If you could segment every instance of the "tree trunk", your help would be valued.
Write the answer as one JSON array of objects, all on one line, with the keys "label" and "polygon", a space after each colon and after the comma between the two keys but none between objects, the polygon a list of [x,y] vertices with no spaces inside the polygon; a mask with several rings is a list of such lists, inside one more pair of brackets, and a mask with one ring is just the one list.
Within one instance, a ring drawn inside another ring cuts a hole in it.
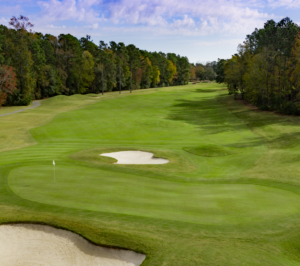
[{"label": "tree trunk", "polygon": [[120,65],[121,59],[119,62],[119,94],[121,94],[121,63]]},{"label": "tree trunk", "polygon": [[23,80],[22,73],[22,61],[20,64],[20,92],[22,96],[23,94],[23,83],[22,80],[23,82],[22,78]]},{"label": "tree trunk", "polygon": [[102,66],[102,96],[104,93],[104,86],[103,73],[103,64]]}]

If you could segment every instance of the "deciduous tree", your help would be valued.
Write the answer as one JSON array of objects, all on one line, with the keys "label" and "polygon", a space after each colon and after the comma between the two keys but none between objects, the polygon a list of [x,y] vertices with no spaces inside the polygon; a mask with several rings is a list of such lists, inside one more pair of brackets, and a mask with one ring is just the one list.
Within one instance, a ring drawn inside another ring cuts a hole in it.
[{"label": "deciduous tree", "polygon": [[13,95],[13,94],[16,90],[17,81],[15,73],[13,68],[3,65],[0,68],[0,106],[4,105],[6,101],[8,95]]}]

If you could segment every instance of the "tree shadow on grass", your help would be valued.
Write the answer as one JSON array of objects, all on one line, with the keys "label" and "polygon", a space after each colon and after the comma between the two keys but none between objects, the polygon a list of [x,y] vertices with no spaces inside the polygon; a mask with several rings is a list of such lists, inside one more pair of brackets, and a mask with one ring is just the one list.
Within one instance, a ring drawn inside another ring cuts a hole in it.
[{"label": "tree shadow on grass", "polygon": [[208,89],[202,88],[204,89],[199,88],[201,89],[196,89],[195,92],[198,93],[213,93],[225,90],[227,90],[227,88],[222,88],[212,89]]},{"label": "tree shadow on grass", "polygon": [[170,113],[167,118],[171,120],[180,121],[194,125],[198,126],[199,129],[205,131],[205,133],[214,134],[229,131],[244,130],[245,126],[240,120],[230,114],[230,112],[224,108],[222,104],[219,103],[210,97],[201,97],[200,99],[194,100],[177,100],[173,106]]},{"label": "tree shadow on grass", "polygon": [[286,150],[293,149],[299,147],[300,147],[300,132],[291,132],[289,133],[283,133],[278,136],[278,137],[268,140],[268,143],[271,148],[281,150]]},{"label": "tree shadow on grass", "polygon": [[265,127],[264,128],[263,131],[266,136],[265,136],[264,140],[268,143],[271,148],[278,149],[287,149],[294,148],[300,145],[300,117],[281,114],[276,113],[268,111],[263,111],[258,109],[254,109],[246,105],[242,102],[233,100],[231,96],[220,96],[216,99],[234,115],[239,119],[245,122],[246,125],[253,130]]},{"label": "tree shadow on grass", "polygon": [[281,125],[292,122],[294,126],[300,126],[300,121],[299,117],[280,114],[269,111],[264,111],[257,108],[252,108],[252,106],[244,103],[246,102],[238,101],[234,100],[232,96],[223,96],[225,95],[216,97],[217,102],[221,103],[225,108],[238,118],[244,121],[251,127],[258,127],[279,124]]},{"label": "tree shadow on grass", "polygon": [[[239,142],[238,146],[252,146],[262,145],[262,143],[268,143],[271,148],[280,149],[288,149],[297,147],[300,143],[300,117],[275,114],[271,112],[263,112],[258,110],[254,110],[242,103],[234,101],[231,96],[220,96],[216,99],[212,96],[207,95],[203,97],[198,97],[193,100],[187,100],[181,99],[176,101],[167,119],[183,122],[197,126],[200,134],[207,134],[234,133],[239,131],[252,130],[265,127],[266,136],[261,139],[258,135],[251,138],[245,139],[244,145]],[[278,132],[278,129],[285,129],[284,132]],[[213,90],[203,90],[209,92],[213,92]],[[200,89],[196,91],[203,93]],[[269,134],[267,128],[271,131]]]},{"label": "tree shadow on grass", "polygon": [[[167,119],[171,120],[180,121],[197,126],[201,135],[208,135],[224,133],[232,133],[240,131],[245,131],[249,130],[246,124],[235,116],[230,113],[221,103],[217,102],[214,98],[210,97],[202,97],[195,100],[178,100],[173,106],[169,115]],[[262,145],[262,140],[255,136],[251,137],[245,137],[245,143],[239,142],[238,146],[248,146],[246,147],[253,146]]]}]

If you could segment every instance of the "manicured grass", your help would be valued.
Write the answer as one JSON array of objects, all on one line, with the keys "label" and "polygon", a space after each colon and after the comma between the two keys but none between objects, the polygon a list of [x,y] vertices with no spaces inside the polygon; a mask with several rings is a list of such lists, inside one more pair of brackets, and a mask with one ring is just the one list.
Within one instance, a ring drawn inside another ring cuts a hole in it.
[{"label": "manicured grass", "polygon": [[184,147],[183,150],[199,156],[210,157],[216,157],[232,155],[240,152],[238,151],[240,150],[233,148],[229,147],[225,147],[216,145],[200,145],[202,146],[190,147]]},{"label": "manicured grass", "polygon": [[246,184],[196,184],[161,181],[153,183],[153,179],[145,177],[106,171],[84,167],[66,166],[58,166],[56,170],[56,179],[54,183],[53,167],[45,165],[15,168],[10,175],[9,184],[15,194],[23,198],[38,202],[67,207],[97,211],[117,213],[179,221],[213,225],[224,225],[233,224],[256,223],[274,219],[300,212],[300,195],[284,190],[262,186]]},{"label": "manicured grass", "polygon": [[[80,234],[98,244],[125,248],[145,253],[148,257],[142,265],[300,265],[299,241],[300,225],[300,153],[299,146],[300,118],[285,116],[253,110],[227,96],[223,85],[209,83],[147,90],[123,94],[111,93],[103,96],[89,95],[59,96],[43,101],[41,107],[10,116],[0,117],[0,222],[38,222],[68,229]],[[162,165],[114,165],[115,159],[100,156],[101,153],[123,150],[141,150],[153,152],[155,156],[169,159],[170,163]],[[56,183],[53,174],[52,159],[56,160]]]}]

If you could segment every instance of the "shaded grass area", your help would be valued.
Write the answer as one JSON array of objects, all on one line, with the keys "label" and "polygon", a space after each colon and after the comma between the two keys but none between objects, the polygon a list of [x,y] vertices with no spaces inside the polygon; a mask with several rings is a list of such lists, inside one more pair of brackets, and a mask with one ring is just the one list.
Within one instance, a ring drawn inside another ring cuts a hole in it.
[{"label": "shaded grass area", "polygon": [[296,116],[289,116],[276,114],[269,112],[265,112],[251,109],[239,101],[235,101],[230,97],[218,97],[217,100],[223,104],[236,116],[240,119],[246,122],[247,126],[257,135],[263,138],[268,147],[268,151],[261,156],[252,167],[246,170],[243,174],[252,177],[271,180],[277,180],[281,182],[288,182],[297,185],[299,184],[300,171],[299,165],[300,157],[299,151],[300,147],[300,118]]},{"label": "shaded grass area", "polygon": [[[9,134],[24,141],[17,143],[12,136],[9,144],[0,140],[8,151],[0,152],[0,222],[39,222],[71,230],[98,244],[135,250],[147,254],[144,265],[299,265],[300,228],[299,197],[299,174],[282,179],[284,169],[279,169],[287,162],[298,171],[297,156],[297,138],[298,122],[276,119],[249,109],[226,96],[222,85],[210,83],[180,87],[172,87],[123,95],[109,94],[90,102],[92,95],[52,98],[42,103],[41,109],[27,111],[21,118],[16,115],[9,120],[4,120],[7,129],[0,128],[0,135]],[[151,151],[158,157],[170,159],[170,164],[158,166],[114,165],[114,158],[100,158],[99,153],[126,149]],[[242,152],[225,156],[205,157],[184,151],[183,147],[206,147],[210,154],[225,154],[229,148]],[[53,180],[52,159],[56,160],[57,182]],[[264,156],[274,156],[275,149],[278,157],[272,165]],[[274,166],[278,171],[277,175],[272,175]],[[285,140],[289,133],[291,138]],[[289,129],[284,128],[289,123]]]},{"label": "shaded grass area", "polygon": [[232,155],[240,152],[238,149],[229,147],[225,147],[216,145],[200,145],[202,146],[190,147],[185,147],[182,149],[188,152],[199,156],[210,157],[218,157]]}]

